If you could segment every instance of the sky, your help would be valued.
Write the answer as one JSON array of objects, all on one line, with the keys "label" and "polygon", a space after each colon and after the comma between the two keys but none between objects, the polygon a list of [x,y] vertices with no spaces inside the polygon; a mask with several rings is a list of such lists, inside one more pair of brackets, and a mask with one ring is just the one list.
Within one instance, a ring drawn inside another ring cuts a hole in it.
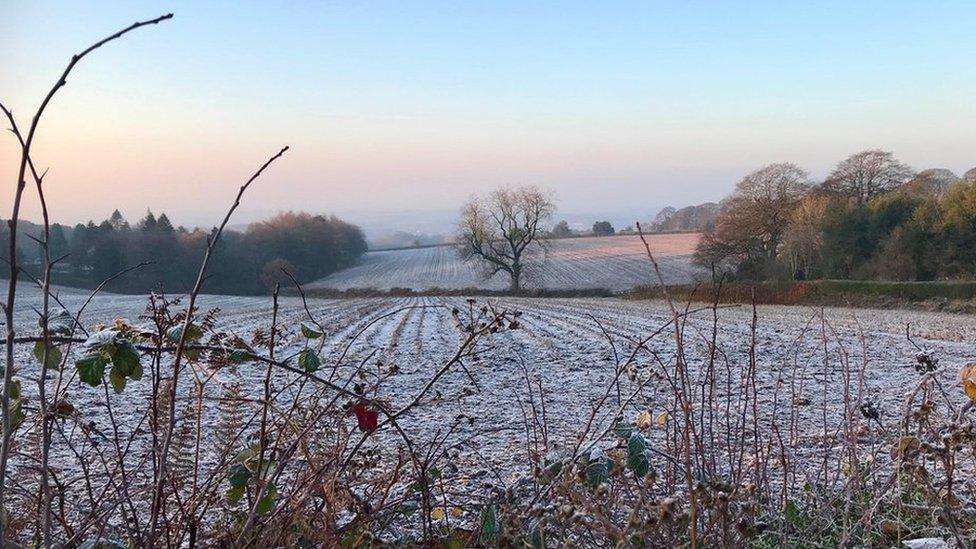
[{"label": "sky", "polygon": [[[665,205],[681,206],[721,198],[748,172],[770,162],[793,161],[819,179],[847,155],[868,148],[883,148],[917,169],[944,167],[960,173],[976,166],[976,2],[407,2],[100,2],[6,0],[0,24],[0,97],[24,126],[73,53],[135,21],[173,12],[173,20],[134,32],[82,60],[41,121],[33,159],[48,171],[46,190],[53,219],[69,223],[106,217],[116,207],[133,220],[149,209],[166,212],[180,225],[211,225],[218,222],[241,182],[283,144],[293,147],[245,197],[237,222],[250,222],[286,209],[339,214],[354,222],[396,224],[415,229],[423,217],[447,219],[467,197],[504,185],[534,184],[554,191],[562,214],[648,218]],[[9,216],[19,149],[9,134],[0,143],[0,217]],[[37,198],[29,194],[25,217],[38,219]]]}]

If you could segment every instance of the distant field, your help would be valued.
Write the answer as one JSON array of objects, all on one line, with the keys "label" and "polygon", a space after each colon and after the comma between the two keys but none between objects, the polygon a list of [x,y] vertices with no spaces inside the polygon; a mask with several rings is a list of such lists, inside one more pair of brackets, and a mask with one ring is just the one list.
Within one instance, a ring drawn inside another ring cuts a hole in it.
[{"label": "distant field", "polygon": [[[561,289],[605,288],[620,291],[656,282],[643,245],[636,235],[591,237],[555,240],[546,256],[533,261],[523,285],[528,288]],[[507,278],[501,273],[487,281],[480,277],[474,267],[459,260],[454,248],[446,246],[370,252],[365,255],[361,264],[307,285],[311,288],[331,288],[343,290],[354,288],[374,288],[384,290],[397,287],[423,290],[435,287],[449,289],[465,288],[504,289],[508,286]],[[647,238],[668,284],[690,283],[699,270],[691,264],[691,256],[699,237],[697,233],[651,235]]]}]

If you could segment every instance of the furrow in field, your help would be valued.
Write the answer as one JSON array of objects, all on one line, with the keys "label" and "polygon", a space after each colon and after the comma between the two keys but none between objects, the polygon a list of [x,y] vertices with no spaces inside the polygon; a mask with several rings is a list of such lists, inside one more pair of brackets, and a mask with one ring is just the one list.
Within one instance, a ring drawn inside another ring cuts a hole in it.
[{"label": "furrow in field", "polygon": [[[636,236],[588,237],[551,241],[549,253],[537,254],[527,260],[525,287],[558,289],[605,288],[617,291],[657,281],[642,244]],[[476,265],[463,262],[451,246],[368,252],[360,265],[338,272],[309,286],[342,289],[355,288],[371,288],[386,289],[404,287],[420,290],[436,287],[453,289],[471,287],[502,289],[507,288],[507,281],[501,272],[488,280],[480,279]],[[690,262],[698,236],[693,234],[680,235],[652,235],[648,237],[666,280],[670,283],[688,282],[700,272]]]}]

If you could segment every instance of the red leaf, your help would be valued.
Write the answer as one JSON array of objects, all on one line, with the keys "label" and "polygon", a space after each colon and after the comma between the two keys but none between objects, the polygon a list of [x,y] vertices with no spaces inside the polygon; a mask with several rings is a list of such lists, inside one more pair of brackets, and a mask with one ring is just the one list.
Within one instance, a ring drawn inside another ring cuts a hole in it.
[{"label": "red leaf", "polygon": [[368,433],[376,430],[378,423],[378,412],[365,403],[360,403],[355,405],[354,405],[352,409],[356,416],[359,429],[364,432]]}]

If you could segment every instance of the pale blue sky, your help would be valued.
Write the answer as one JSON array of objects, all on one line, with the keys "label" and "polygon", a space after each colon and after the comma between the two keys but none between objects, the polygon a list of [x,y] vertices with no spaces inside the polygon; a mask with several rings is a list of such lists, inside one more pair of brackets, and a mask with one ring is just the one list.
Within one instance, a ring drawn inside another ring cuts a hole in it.
[{"label": "pale blue sky", "polygon": [[[0,98],[23,116],[33,108],[73,52],[131,22],[173,11],[174,20],[138,32],[86,58],[49,112],[37,150],[38,164],[52,167],[49,183],[55,217],[71,221],[103,216],[118,204],[132,218],[151,205],[190,225],[215,218],[242,177],[283,143],[295,149],[245,201],[244,220],[282,209],[332,211],[355,218],[364,211],[452,210],[471,192],[501,184],[533,183],[556,190],[563,212],[654,212],[659,206],[721,199],[743,174],[767,162],[793,160],[820,177],[847,154],[866,148],[883,147],[917,168],[946,167],[958,173],[976,166],[976,2],[637,2],[633,3],[417,2],[7,2],[0,24]],[[0,168],[13,180],[13,142],[0,142]]]}]

